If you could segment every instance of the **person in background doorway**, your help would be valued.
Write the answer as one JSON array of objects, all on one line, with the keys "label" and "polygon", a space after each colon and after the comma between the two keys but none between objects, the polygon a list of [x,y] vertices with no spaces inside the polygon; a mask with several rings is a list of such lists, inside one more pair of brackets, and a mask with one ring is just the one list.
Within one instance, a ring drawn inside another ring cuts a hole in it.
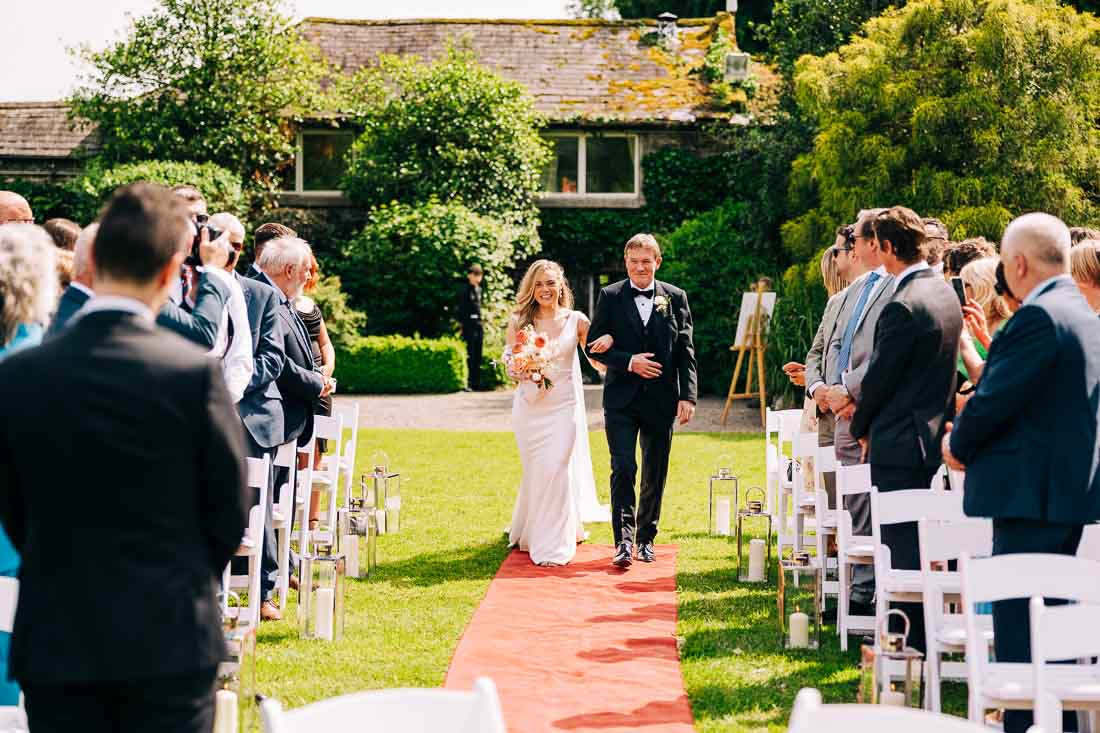
[{"label": "person in background doorway", "polygon": [[462,329],[462,338],[466,342],[469,371],[467,391],[480,389],[480,369],[482,358],[484,335],[484,329],[481,318],[482,291],[480,286],[483,279],[483,269],[476,263],[470,266],[467,275],[467,283],[463,285],[459,293],[456,311],[456,317]]}]

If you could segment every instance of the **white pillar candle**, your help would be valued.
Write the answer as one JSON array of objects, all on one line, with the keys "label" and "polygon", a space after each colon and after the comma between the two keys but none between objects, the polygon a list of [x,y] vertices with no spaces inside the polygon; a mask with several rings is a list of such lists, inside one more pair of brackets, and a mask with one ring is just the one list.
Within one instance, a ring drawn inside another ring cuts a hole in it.
[{"label": "white pillar candle", "polygon": [[350,534],[343,537],[343,544],[345,555],[345,570],[348,577],[359,578],[359,548],[357,535]]},{"label": "white pillar candle", "polygon": [[809,647],[809,619],[808,615],[800,611],[796,611],[789,616],[789,648],[800,649]]},{"label": "white pillar candle", "polygon": [[729,498],[719,498],[717,505],[716,520],[717,518],[717,534],[724,536],[730,536],[730,530],[731,503]]},{"label": "white pillar candle", "polygon": [[216,692],[216,698],[214,728],[214,733],[238,733],[238,699],[236,693],[230,690],[221,689]]},{"label": "white pillar candle", "polygon": [[334,590],[330,588],[318,588],[315,597],[315,611],[314,624],[316,637],[331,641],[333,637],[334,599]]},{"label": "white pillar candle", "polygon": [[765,580],[765,541],[761,539],[752,539],[749,544],[749,558],[748,581],[753,582],[760,582]]},{"label": "white pillar candle", "polygon": [[905,698],[904,693],[884,687],[880,694],[880,704],[893,706],[904,707],[905,705]]},{"label": "white pillar candle", "polygon": [[376,515],[377,532],[379,535],[386,534],[386,512],[384,509],[376,511]]}]

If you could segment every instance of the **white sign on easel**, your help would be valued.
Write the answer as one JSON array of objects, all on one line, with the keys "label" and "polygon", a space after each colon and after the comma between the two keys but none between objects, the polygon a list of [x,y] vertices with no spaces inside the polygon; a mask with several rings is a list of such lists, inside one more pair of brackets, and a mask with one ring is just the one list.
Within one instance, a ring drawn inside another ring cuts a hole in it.
[{"label": "white sign on easel", "polygon": [[[748,326],[754,317],[756,312],[758,294],[754,292],[748,292],[743,295],[734,343],[734,347],[753,347],[752,336],[748,331]],[[759,295],[762,299],[761,306],[761,314],[765,320],[770,320],[773,313],[776,301],[776,292],[765,292]]]}]

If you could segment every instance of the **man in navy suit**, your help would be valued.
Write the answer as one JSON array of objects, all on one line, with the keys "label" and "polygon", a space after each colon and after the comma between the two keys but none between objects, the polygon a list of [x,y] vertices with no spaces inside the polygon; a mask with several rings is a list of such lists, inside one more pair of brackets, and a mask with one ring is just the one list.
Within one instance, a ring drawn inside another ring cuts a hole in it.
[{"label": "man in navy suit", "polygon": [[94,267],[92,250],[96,233],[99,227],[98,223],[92,223],[82,230],[74,245],[73,275],[71,282],[62,295],[46,335],[51,336],[63,329],[72,316],[83,307],[86,302],[94,296]]},{"label": "man in navy suit", "polygon": [[[1100,518],[1100,443],[1097,426],[1100,415],[1100,323],[1069,275],[1070,230],[1051,214],[1032,213],[1013,220],[1004,233],[1000,258],[1009,290],[1024,303],[994,340],[976,391],[943,442],[945,461],[955,469],[966,469],[964,508],[968,515],[993,518],[993,554],[1030,553],[1076,554],[1083,526]],[[994,603],[995,652],[999,662],[1030,662],[1028,599]],[[1030,711],[1005,711],[1005,733],[1025,732],[1033,720]]]}]

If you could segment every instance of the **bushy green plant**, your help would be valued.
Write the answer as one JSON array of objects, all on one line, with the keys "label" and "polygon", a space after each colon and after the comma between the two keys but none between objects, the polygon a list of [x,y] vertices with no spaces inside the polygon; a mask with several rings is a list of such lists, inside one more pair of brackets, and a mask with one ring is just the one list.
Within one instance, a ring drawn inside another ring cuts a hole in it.
[{"label": "bushy green plant", "polygon": [[634,234],[650,230],[649,213],[646,209],[581,209],[562,208],[544,210],[538,232],[543,246],[542,255],[562,264],[568,276],[584,273],[595,273],[607,268],[621,267],[624,243]]},{"label": "bushy green plant", "polygon": [[335,377],[339,380],[341,392],[348,394],[365,393],[449,393],[461,390],[467,383],[467,367],[464,343],[455,339],[426,339],[391,335],[387,336],[371,336],[355,339],[337,348]]},{"label": "bushy green plant", "polygon": [[822,55],[835,50],[850,39],[868,19],[876,15],[890,5],[903,5],[905,0],[807,0],[776,0],[770,23],[760,25],[756,32],[766,42],[768,56],[777,63],[781,72],[788,77],[792,76],[796,61],[803,55]]},{"label": "bushy green plant", "polygon": [[366,311],[368,317],[367,328],[372,333],[417,333],[433,337],[453,332],[453,312],[459,288],[465,281],[469,263],[479,263],[486,272],[483,284],[483,314],[488,321],[498,320],[512,294],[512,283],[508,273],[516,261],[516,242],[522,238],[516,227],[473,212],[460,203],[432,201],[420,204],[396,203],[375,208],[361,232],[346,245],[340,268],[342,281],[353,305]]},{"label": "bushy green plant", "polygon": [[68,218],[82,225],[90,223],[97,215],[100,201],[82,190],[71,182],[53,183],[30,181],[23,179],[9,179],[0,181],[0,188],[20,194],[28,201],[34,214],[36,222],[41,223],[47,219],[57,217]]},{"label": "bushy green plant", "polygon": [[107,200],[117,188],[137,182],[150,182],[169,187],[186,184],[194,186],[206,197],[209,213],[227,212],[237,215],[243,215],[247,207],[240,180],[234,173],[213,163],[200,163],[150,160],[107,167],[97,164],[90,165],[76,184],[79,189],[101,204]]},{"label": "bushy green plant", "polygon": [[349,306],[347,300],[347,294],[342,290],[341,281],[338,276],[328,275],[320,278],[312,295],[320,307],[330,338],[336,346],[348,346],[356,342],[362,335],[366,326],[366,314]]}]

